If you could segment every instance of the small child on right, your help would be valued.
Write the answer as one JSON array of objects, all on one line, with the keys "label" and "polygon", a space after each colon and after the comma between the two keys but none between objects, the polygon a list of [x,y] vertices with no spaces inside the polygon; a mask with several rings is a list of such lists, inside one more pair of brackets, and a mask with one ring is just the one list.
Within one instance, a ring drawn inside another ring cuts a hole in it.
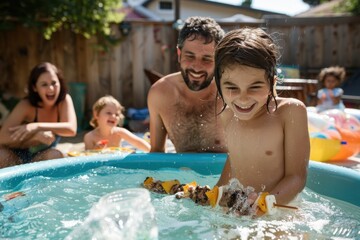
[{"label": "small child on right", "polygon": [[125,128],[118,126],[124,118],[123,112],[124,108],[114,97],[108,95],[98,99],[93,106],[93,117],[90,122],[90,125],[96,128],[84,135],[85,150],[100,149],[108,147],[121,147],[121,141],[124,140],[135,147],[145,152],[150,152],[150,144],[146,141],[136,135]]},{"label": "small child on right", "polygon": [[321,84],[323,88],[319,90],[317,94],[318,102],[316,108],[318,113],[330,109],[337,109],[344,110],[345,106],[340,98],[343,94],[343,89],[339,87],[344,80],[346,73],[344,68],[337,66],[331,66],[333,67],[323,68],[320,73],[318,79]]}]

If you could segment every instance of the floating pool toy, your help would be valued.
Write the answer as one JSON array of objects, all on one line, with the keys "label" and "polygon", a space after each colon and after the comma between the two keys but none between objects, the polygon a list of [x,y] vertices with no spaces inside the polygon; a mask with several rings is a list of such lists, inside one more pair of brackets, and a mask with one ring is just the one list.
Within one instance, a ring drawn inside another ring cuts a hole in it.
[{"label": "floating pool toy", "polygon": [[360,151],[360,121],[357,119],[360,115],[360,110],[354,109],[346,109],[343,111],[336,109],[329,110],[318,113],[312,108],[308,108],[308,122],[310,137],[310,143],[311,147],[310,156],[310,160],[320,161],[343,160],[347,159],[352,156],[357,155]]},{"label": "floating pool toy", "polygon": [[2,196],[2,200],[0,197],[0,212],[3,214],[11,215],[20,210],[29,206],[30,204],[27,198],[23,198],[27,195],[23,192],[19,191],[16,192],[14,192]]},{"label": "floating pool toy", "polygon": [[260,193],[256,200],[251,200],[250,196],[255,194],[253,187],[245,187],[236,179],[231,179],[228,185],[218,187],[217,185],[212,189],[208,186],[199,186],[195,181],[187,184],[181,184],[177,179],[166,181],[156,180],[151,177],[147,177],[143,183],[144,188],[157,193],[170,194],[174,194],[176,198],[180,199],[183,198],[190,198],[196,203],[202,205],[208,205],[214,208],[220,207],[227,210],[227,213],[233,213],[237,215],[259,215],[268,214],[272,215],[276,212],[276,208],[280,207],[292,209],[297,209],[296,207],[277,204],[276,201],[275,196],[266,192]]},{"label": "floating pool toy", "polygon": [[260,194],[256,202],[256,203],[261,211],[264,213],[268,213],[269,215],[273,215],[276,211],[276,199],[274,195],[270,195],[269,193],[265,192],[261,193]]},{"label": "floating pool toy", "polygon": [[25,196],[25,193],[18,191],[19,192],[15,192],[8,194],[7,194],[2,197],[6,200],[4,201],[8,201],[21,196]]},{"label": "floating pool toy", "polygon": [[89,156],[101,154],[115,154],[130,153],[134,153],[135,151],[134,149],[123,147],[109,147],[107,148],[90,150],[78,151],[70,151],[66,154],[71,157],[85,156]]},{"label": "floating pool toy", "polygon": [[106,148],[108,143],[109,143],[109,140],[107,139],[103,139],[99,141],[96,143],[96,146],[99,148]]}]

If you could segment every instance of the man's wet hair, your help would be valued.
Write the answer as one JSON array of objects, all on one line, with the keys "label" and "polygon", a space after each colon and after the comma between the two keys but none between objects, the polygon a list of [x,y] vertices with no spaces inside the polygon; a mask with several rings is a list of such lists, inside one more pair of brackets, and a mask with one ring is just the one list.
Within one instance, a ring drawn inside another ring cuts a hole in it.
[{"label": "man's wet hair", "polygon": [[200,17],[194,16],[196,17],[189,17],[185,22],[179,33],[178,41],[177,45],[180,50],[183,48],[185,40],[189,40],[191,41],[195,40],[199,38],[203,38],[205,40],[204,44],[208,44],[215,41],[215,45],[219,43],[219,41],[223,38],[224,34],[224,30],[220,26],[215,20],[209,17]]}]

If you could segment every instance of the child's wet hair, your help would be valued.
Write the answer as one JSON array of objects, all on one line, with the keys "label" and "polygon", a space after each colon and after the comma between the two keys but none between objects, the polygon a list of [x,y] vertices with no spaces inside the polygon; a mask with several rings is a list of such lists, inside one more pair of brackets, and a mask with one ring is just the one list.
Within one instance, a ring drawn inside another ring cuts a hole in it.
[{"label": "child's wet hair", "polygon": [[217,46],[215,52],[215,69],[214,73],[216,85],[217,85],[218,93],[223,100],[225,110],[226,104],[223,98],[220,82],[225,69],[232,66],[241,65],[257,68],[265,70],[265,76],[268,81],[270,88],[270,90],[267,101],[267,108],[269,112],[269,104],[272,98],[275,100],[276,107],[277,107],[275,83],[276,83],[277,63],[279,56],[279,52],[278,47],[270,35],[260,28],[243,28],[234,30],[227,33]]},{"label": "child's wet hair", "polygon": [[332,67],[324,68],[323,68],[319,74],[318,79],[320,84],[324,87],[324,80],[325,80],[327,76],[331,76],[335,77],[338,81],[338,85],[336,86],[340,86],[341,84],[345,79],[346,73],[345,68],[338,66],[330,66]]},{"label": "child's wet hair", "polygon": [[[110,95],[106,95],[106,96],[99,98],[94,104],[92,109],[93,113],[93,115],[95,114],[99,114],[101,110],[105,108],[108,104],[114,104],[120,112],[120,119],[118,125],[121,126],[123,125],[123,120],[124,122],[125,117],[123,114],[123,113],[125,110],[125,108],[121,105],[119,101],[114,98],[114,97]],[[90,125],[95,128],[98,127],[98,122],[94,117],[94,115],[90,121]]]},{"label": "child's wet hair", "polygon": [[34,89],[40,75],[47,72],[53,71],[57,76],[59,80],[60,88],[60,92],[57,100],[55,104],[57,105],[58,104],[65,99],[67,93],[67,89],[64,78],[60,70],[54,65],[48,62],[44,62],[37,65],[31,70],[28,81],[27,87],[27,91],[28,93],[27,97],[31,104],[32,105],[36,107],[40,107],[39,104],[42,100],[38,93]]}]

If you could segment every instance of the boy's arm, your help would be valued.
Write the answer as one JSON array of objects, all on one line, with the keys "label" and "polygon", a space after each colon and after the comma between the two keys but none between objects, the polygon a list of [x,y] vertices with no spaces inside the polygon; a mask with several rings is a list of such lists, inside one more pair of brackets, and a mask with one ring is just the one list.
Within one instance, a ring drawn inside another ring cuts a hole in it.
[{"label": "boy's arm", "polygon": [[306,107],[303,103],[292,98],[282,113],[282,117],[285,119],[284,128],[285,139],[284,146],[284,166],[285,168],[284,177],[270,193],[276,196],[276,199],[279,204],[286,204],[293,199],[296,195],[302,191],[306,183],[307,173],[307,169],[309,161],[310,147],[308,129],[308,123]]},{"label": "boy's arm", "polygon": [[220,177],[216,185],[216,186],[220,186],[227,185],[229,183],[230,177],[230,172],[231,168],[230,166],[230,162],[229,158],[227,158],[223,169]]},{"label": "boy's arm", "polygon": [[[222,173],[218,182],[216,185],[219,186],[226,185],[228,184],[230,179],[231,179],[231,165],[229,156],[228,156],[225,163]],[[227,108],[219,115],[220,123],[222,124],[224,131],[225,131],[226,127],[234,116],[232,110],[231,110],[228,108]],[[226,135],[225,132],[223,133]]]}]

